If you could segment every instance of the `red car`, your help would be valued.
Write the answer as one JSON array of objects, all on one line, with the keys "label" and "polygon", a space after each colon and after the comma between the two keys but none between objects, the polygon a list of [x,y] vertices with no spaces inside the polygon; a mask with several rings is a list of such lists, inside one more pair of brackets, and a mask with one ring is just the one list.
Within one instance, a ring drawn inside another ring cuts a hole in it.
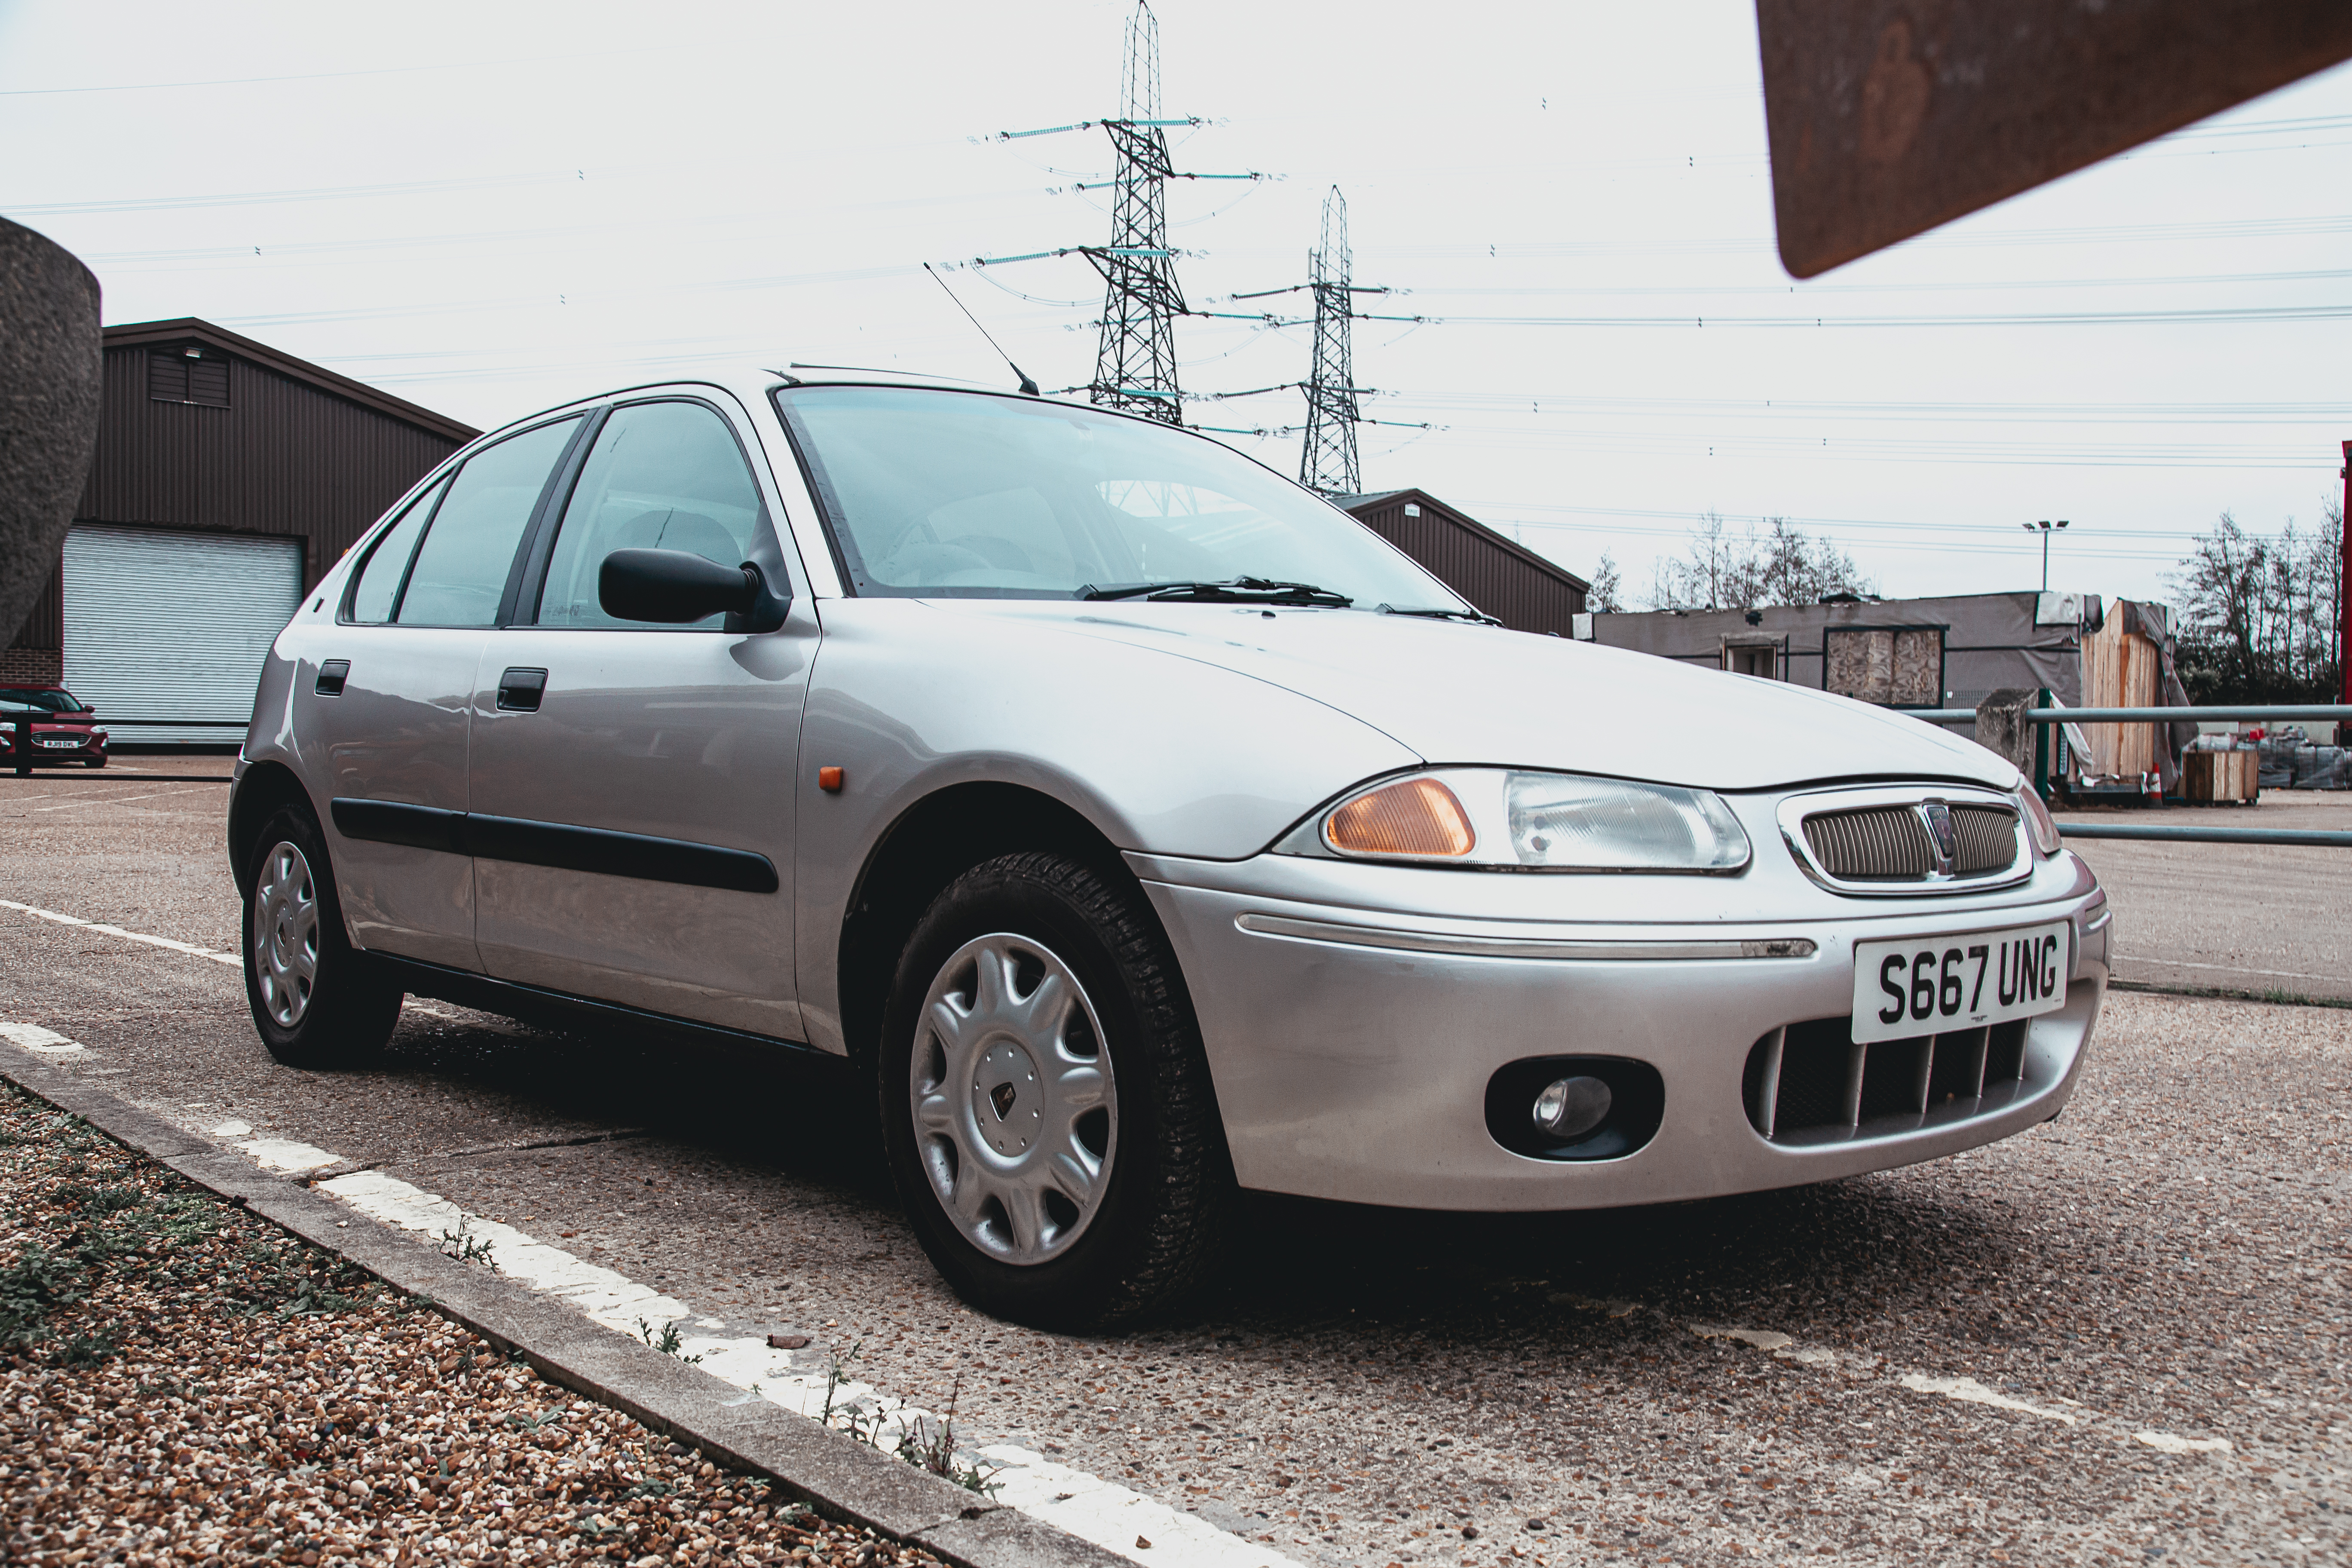
[{"label": "red car", "polygon": [[17,763],[23,720],[31,717],[32,762],[36,764],[79,764],[94,769],[106,766],[108,731],[97,722],[95,713],[63,689],[49,687],[0,687],[0,763],[12,768]]}]

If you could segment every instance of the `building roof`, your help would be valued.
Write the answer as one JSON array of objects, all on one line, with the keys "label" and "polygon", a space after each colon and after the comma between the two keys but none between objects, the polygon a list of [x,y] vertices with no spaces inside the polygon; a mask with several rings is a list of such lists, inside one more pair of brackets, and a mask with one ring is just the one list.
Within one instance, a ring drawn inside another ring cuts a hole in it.
[{"label": "building roof", "polygon": [[357,381],[197,318],[121,324],[102,329],[103,345],[110,348],[200,342],[224,351],[346,400],[461,444],[480,436],[481,431]]},{"label": "building roof", "polygon": [[1415,487],[1386,491],[1329,497],[1334,505],[1361,519],[1366,513],[1409,501],[1427,507],[1538,573],[1573,587],[1580,594],[1590,592],[1590,584],[1562,566]]}]

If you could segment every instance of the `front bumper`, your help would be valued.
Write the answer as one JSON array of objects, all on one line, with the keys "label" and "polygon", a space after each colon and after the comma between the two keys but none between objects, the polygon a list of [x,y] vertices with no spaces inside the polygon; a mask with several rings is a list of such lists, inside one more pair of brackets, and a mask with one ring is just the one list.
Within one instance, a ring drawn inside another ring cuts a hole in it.
[{"label": "front bumper", "polygon": [[[1665,895],[1685,918],[1612,922],[1525,918],[1549,906],[1616,907],[1607,886],[1632,879],[1493,877],[1261,857],[1237,865],[1129,857],[1175,945],[1200,1022],[1237,1177],[1246,1188],[1365,1203],[1452,1210],[1559,1210],[1684,1200],[1805,1184],[1927,1160],[1994,1142],[2055,1116],[2073,1091],[2105,993],[2108,937],[2105,897],[2078,858],[2062,852],[2024,884],[1992,897],[1849,900],[1805,888],[1682,884]],[[1850,1013],[1855,942],[1998,929],[2062,919],[2071,922],[2066,1004],[2025,1026],[2020,1080],[1968,1106],[1892,1125],[1883,1117],[1841,1137],[1773,1142],[1752,1125],[1746,1074],[1759,1040],[1784,1026]],[[1573,1054],[1630,1058],[1654,1066],[1664,1084],[1664,1119],[1649,1142],[1623,1157],[1577,1163],[1536,1158],[1505,1150],[1487,1129],[1486,1089],[1499,1068],[1532,1058]],[[1696,918],[1711,900],[1736,911],[1733,920]],[[1757,919],[1758,904],[1791,908],[1794,919]],[[1351,926],[1379,931],[1376,944],[1332,930]],[[1471,914],[1501,904],[1518,919]],[[1654,878],[1632,893],[1656,900]]]}]

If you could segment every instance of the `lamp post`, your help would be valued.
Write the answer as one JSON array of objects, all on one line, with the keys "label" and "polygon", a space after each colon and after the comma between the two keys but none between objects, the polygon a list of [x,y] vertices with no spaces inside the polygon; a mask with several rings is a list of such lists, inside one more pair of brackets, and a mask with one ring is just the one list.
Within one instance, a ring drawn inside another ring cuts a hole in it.
[{"label": "lamp post", "polygon": [[2045,593],[2048,589],[2049,556],[2049,543],[2052,532],[2055,530],[2063,530],[2069,526],[2069,520],[2060,520],[2054,522],[2043,519],[2037,523],[2028,523],[2020,525],[2031,533],[2040,530],[2042,542],[2042,588]]}]

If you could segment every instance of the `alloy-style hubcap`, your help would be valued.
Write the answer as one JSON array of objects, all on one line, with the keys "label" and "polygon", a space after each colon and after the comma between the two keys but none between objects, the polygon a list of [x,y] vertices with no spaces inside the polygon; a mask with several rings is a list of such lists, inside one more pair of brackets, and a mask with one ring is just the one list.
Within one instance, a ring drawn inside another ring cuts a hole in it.
[{"label": "alloy-style hubcap", "polygon": [[312,871],[299,848],[283,840],[268,850],[254,889],[252,931],[258,988],[265,1011],[282,1028],[294,1028],[307,1013],[318,969],[319,918]]},{"label": "alloy-style hubcap", "polygon": [[997,932],[968,942],[947,961],[929,989],[919,1024],[910,1068],[910,1109],[923,1167],[946,1213],[968,1239],[992,1257],[1019,1265],[1045,1262],[1076,1241],[1098,1208],[1116,1150],[1117,1105],[1111,1068],[1095,1009],[1071,968],[1048,949],[1026,937]]}]

